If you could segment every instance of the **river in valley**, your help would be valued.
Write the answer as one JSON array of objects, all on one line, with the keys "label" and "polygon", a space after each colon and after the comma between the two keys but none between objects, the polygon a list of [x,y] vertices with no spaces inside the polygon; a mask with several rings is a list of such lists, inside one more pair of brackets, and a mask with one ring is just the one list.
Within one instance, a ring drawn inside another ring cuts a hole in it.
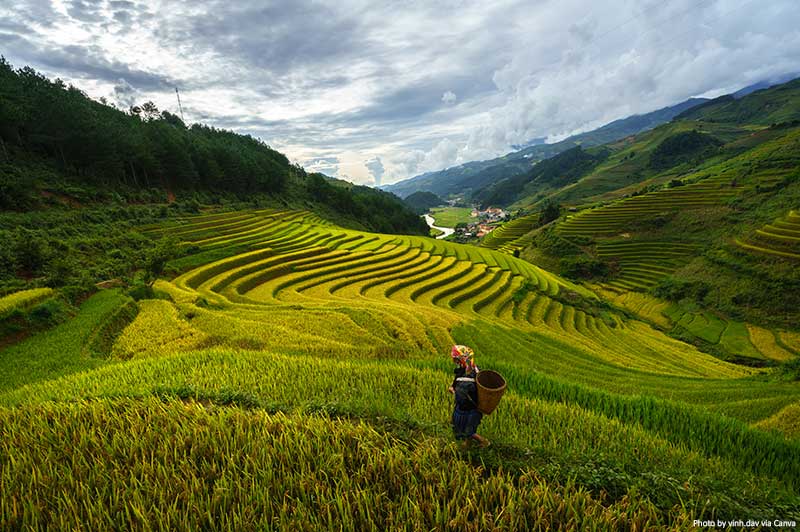
[{"label": "river in valley", "polygon": [[454,228],[440,227],[435,225],[435,220],[431,215],[425,214],[423,216],[429,226],[430,227],[438,230],[444,232],[435,238],[442,239],[454,233]]}]

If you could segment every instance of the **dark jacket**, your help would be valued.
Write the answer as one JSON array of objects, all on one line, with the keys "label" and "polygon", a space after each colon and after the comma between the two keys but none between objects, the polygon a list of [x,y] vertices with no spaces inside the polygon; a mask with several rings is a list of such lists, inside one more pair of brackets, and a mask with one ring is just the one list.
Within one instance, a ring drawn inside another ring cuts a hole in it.
[{"label": "dark jacket", "polygon": [[461,367],[454,368],[454,379],[452,384],[455,394],[455,404],[456,408],[462,411],[468,411],[476,409],[478,404],[477,389],[475,381],[476,372],[467,373],[465,369]]}]

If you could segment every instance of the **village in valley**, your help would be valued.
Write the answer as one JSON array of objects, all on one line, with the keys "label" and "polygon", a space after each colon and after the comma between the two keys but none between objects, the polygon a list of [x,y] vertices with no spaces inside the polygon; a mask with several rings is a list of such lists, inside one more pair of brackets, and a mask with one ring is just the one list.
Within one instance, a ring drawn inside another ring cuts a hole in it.
[{"label": "village in valley", "polygon": [[510,218],[510,214],[506,211],[500,208],[492,207],[486,209],[482,209],[475,207],[470,211],[470,221],[458,223],[454,228],[455,232],[449,239],[464,242],[479,239],[492,231]]}]

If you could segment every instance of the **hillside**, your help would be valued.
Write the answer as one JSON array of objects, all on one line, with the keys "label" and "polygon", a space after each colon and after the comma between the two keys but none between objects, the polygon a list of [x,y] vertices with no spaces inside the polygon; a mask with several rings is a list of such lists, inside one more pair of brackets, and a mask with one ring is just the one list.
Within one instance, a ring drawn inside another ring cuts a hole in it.
[{"label": "hillside", "polygon": [[427,212],[432,208],[445,204],[445,201],[433,193],[419,191],[408,196],[403,200],[416,214],[423,214]]},{"label": "hillside", "polygon": [[[800,87],[797,80],[741,97],[723,97],[693,109],[669,123],[620,142],[605,145],[606,159],[587,167],[588,155],[564,157],[566,153],[538,164],[524,179],[502,181],[485,192],[518,191],[510,200],[512,208],[534,213],[547,205],[562,204],[562,217],[544,228],[536,215],[523,216],[496,230],[498,235],[485,238],[481,245],[516,254],[536,264],[586,284],[614,304],[718,357],[756,366],[770,365],[797,352],[793,341],[783,342],[800,321],[800,280],[798,276],[796,211],[800,201]],[[539,179],[551,166],[566,184]]]},{"label": "hillside", "polygon": [[800,105],[800,98],[798,94],[800,87],[800,78],[770,88],[756,91],[742,98],[722,97],[708,102],[700,108],[689,109],[678,115],[675,119],[692,120],[702,120],[708,122],[722,122],[740,125],[745,124],[754,124],[767,126],[778,123],[793,121],[798,119],[796,110]]},{"label": "hillside", "polygon": [[550,144],[536,144],[492,160],[471,162],[444,170],[422,174],[385,187],[384,189],[404,197],[416,191],[430,191],[444,197],[453,194],[475,191],[491,185],[499,180],[525,173],[537,162],[554,156],[575,146],[588,147],[609,143],[652,128],[669,121],[675,116],[705,101],[704,99],[691,98],[679,104],[640,115],[635,115],[617,120],[591,131],[571,136],[561,141]]},{"label": "hillside", "polygon": [[0,56],[0,209],[21,212],[44,209],[60,204],[68,206],[165,204],[169,202],[212,203],[258,202],[312,209],[355,227],[390,232],[427,234],[427,227],[395,196],[365,187],[339,187],[320,175],[309,174],[259,139],[197,124],[188,126],[177,116],[167,111],[159,111],[151,102],[123,111],[89,98],[77,88],[65,85],[61,80],[51,81],[29,67],[15,70]]},{"label": "hillside", "polygon": [[[763,142],[735,157],[686,175],[674,184],[579,212],[558,224],[557,234],[578,240],[581,245],[590,246],[602,255],[608,247],[626,242],[631,250],[636,242],[642,247],[635,263],[628,266],[617,254],[605,254],[618,259],[621,270],[613,282],[622,288],[639,290],[658,289],[659,283],[670,283],[670,277],[681,283],[700,282],[705,288],[699,298],[704,304],[735,318],[745,317],[760,322],[787,326],[796,323],[799,281],[793,263],[745,252],[735,243],[790,212],[800,200],[800,174],[797,169],[800,158],[800,127],[765,132]],[[658,248],[672,254],[671,261],[657,265],[662,258],[651,248]],[[683,254],[675,253],[679,244],[689,246]],[[652,261],[645,260],[652,254]]]},{"label": "hillside", "polygon": [[[155,298],[133,302],[117,289],[101,291],[83,303],[74,318],[0,351],[0,446],[0,522],[12,527],[136,527],[151,521],[171,527],[200,528],[227,523],[239,529],[266,526],[319,528],[339,522],[360,530],[393,525],[416,528],[599,529],[690,529],[695,518],[800,518],[800,447],[792,437],[799,387],[780,370],[759,371],[718,360],[608,306],[590,291],[505,253],[413,236],[384,235],[341,228],[309,212],[263,209],[185,217],[139,228],[152,239],[177,239],[192,252],[168,264],[179,275],[154,282]],[[448,437],[451,365],[445,354],[453,342],[474,346],[480,366],[504,373],[510,387],[500,406],[480,427],[495,445],[484,451],[459,451]],[[463,499],[474,500],[475,516],[463,522]],[[452,498],[453,485],[461,485],[462,498]],[[23,493],[28,505],[13,504]]]},{"label": "hillside", "polygon": [[[187,127],[177,116],[148,104],[124,112],[91,98],[58,80],[51,81],[29,68],[15,70],[0,57],[0,242],[0,295],[27,288],[49,287],[61,289],[69,301],[78,301],[99,282],[141,283],[143,273],[154,260],[151,242],[137,230],[142,224],[157,223],[210,208],[230,210],[259,207],[308,209],[329,220],[353,228],[403,234],[429,234],[427,224],[394,194],[307,173],[258,139],[197,124]],[[173,246],[169,253],[180,255],[186,251]],[[10,328],[24,330],[27,324],[18,323]]]},{"label": "hillside", "polygon": [[[427,237],[428,227],[415,211],[429,210],[443,228],[474,218],[469,205],[448,205],[428,190],[400,198],[302,169],[258,139],[199,125],[186,126],[178,117],[147,104],[123,112],[31,71],[0,63],[0,530],[697,530],[697,520],[770,519],[792,528],[800,518],[800,87],[794,82],[745,95],[674,107],[617,122],[555,145],[532,145],[482,170],[478,162],[443,185],[469,189],[486,204],[510,205],[513,217],[472,246]],[[454,442],[451,347],[457,343],[474,347],[478,368],[500,372],[508,385],[496,411],[483,417],[478,432],[493,443],[488,448]],[[504,180],[514,164],[524,171]]]},{"label": "hillside", "polygon": [[737,156],[761,143],[781,135],[800,118],[800,86],[796,80],[735,98],[730,95],[707,101],[676,115],[673,120],[642,133],[598,147],[607,156],[597,164],[564,169],[564,179],[555,182],[551,179],[540,180],[539,174],[548,171],[548,160],[538,163],[528,172],[505,178],[474,192],[473,196],[482,202],[519,208],[528,208],[547,199],[569,205],[580,205],[612,199],[637,192],[652,190],[672,180],[714,165],[726,159]]},{"label": "hillside", "polygon": [[473,193],[472,198],[485,208],[498,205],[507,205],[515,202],[518,197],[524,190],[532,188],[539,190],[562,188],[574,182],[594,168],[609,156],[609,150],[601,149],[584,150],[581,146],[576,146],[538,163],[528,172],[512,177],[503,179]]}]

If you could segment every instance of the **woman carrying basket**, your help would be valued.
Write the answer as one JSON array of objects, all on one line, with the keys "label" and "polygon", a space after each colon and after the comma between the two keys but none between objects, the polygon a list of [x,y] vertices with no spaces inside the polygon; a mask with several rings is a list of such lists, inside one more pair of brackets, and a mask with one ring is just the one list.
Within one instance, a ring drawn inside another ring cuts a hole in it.
[{"label": "woman carrying basket", "polygon": [[474,351],[469,347],[461,345],[454,345],[451,351],[451,357],[456,366],[454,370],[454,379],[448,391],[454,395],[455,403],[452,418],[452,424],[456,440],[464,440],[464,445],[468,446],[470,441],[474,441],[481,447],[487,447],[491,444],[487,439],[477,434],[477,430],[483,415],[478,409],[478,403],[476,379],[478,369],[474,362]]}]

